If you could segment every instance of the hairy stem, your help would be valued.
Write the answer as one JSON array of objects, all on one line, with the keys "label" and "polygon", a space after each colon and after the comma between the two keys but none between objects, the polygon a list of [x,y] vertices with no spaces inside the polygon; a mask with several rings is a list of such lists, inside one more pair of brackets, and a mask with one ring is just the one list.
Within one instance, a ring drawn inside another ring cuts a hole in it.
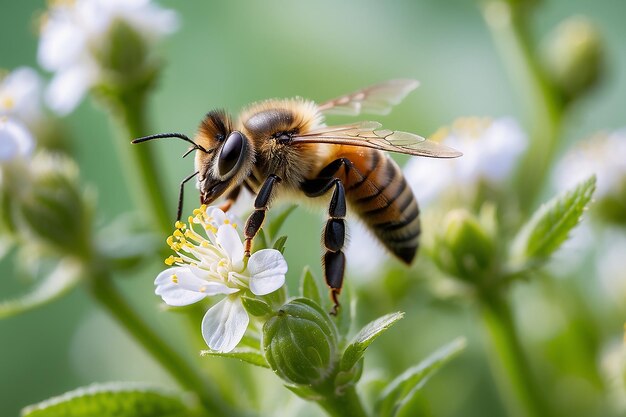
[{"label": "hairy stem", "polygon": [[344,417],[348,416],[353,417],[367,417],[368,415],[365,410],[354,386],[351,386],[345,390],[342,395],[337,395],[336,393],[326,396],[317,402],[331,417]]},{"label": "hairy stem", "polygon": [[154,148],[148,145],[132,145],[130,140],[152,133],[148,131],[146,117],[145,93],[137,92],[133,94],[125,94],[113,101],[113,106],[120,117],[124,130],[118,141],[118,150],[124,166],[126,177],[130,185],[131,194],[142,211],[150,214],[157,230],[167,236],[172,232],[174,221],[174,213],[167,201],[164,190],[162,176],[155,159]]},{"label": "hairy stem", "polygon": [[536,205],[555,155],[561,130],[564,107],[554,88],[547,80],[537,59],[537,55],[533,48],[528,31],[527,15],[503,0],[493,0],[484,2],[483,13],[495,43],[518,93],[526,108],[530,137],[529,147],[518,171],[516,187],[521,208],[526,213]]},{"label": "hairy stem", "polygon": [[511,416],[524,417],[551,417],[548,407],[547,402],[539,390],[539,386],[534,379],[520,342],[510,308],[500,294],[484,294],[481,299],[482,318],[489,339],[492,352],[490,356],[490,363],[495,376]]}]

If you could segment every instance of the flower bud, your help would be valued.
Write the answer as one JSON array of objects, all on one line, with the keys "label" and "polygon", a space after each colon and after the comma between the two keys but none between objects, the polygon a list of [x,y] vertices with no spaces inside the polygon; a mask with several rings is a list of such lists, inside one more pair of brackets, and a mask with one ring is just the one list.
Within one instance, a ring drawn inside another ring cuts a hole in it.
[{"label": "flower bud", "polygon": [[299,298],[292,301],[282,307],[277,314],[265,323],[263,330],[263,348],[266,360],[275,373],[290,384],[315,386],[321,384],[329,377],[336,366],[338,358],[337,345],[337,330],[326,312],[309,299]]},{"label": "flower bud", "polygon": [[149,55],[149,50],[146,41],[136,29],[123,19],[118,18],[113,21],[106,36],[106,41],[101,43],[101,47],[94,50],[94,54],[103,71],[103,78],[100,82],[104,84],[118,85],[122,83],[127,84],[142,84],[151,79],[155,69]]},{"label": "flower bud", "polygon": [[31,177],[31,185],[18,202],[18,210],[21,214],[21,220],[32,237],[62,252],[77,255],[84,254],[89,247],[89,208],[84,196],[79,187],[77,166],[69,159],[59,155],[39,154],[32,160]]},{"label": "flower bud", "polygon": [[472,214],[463,209],[458,209],[448,213],[443,222],[443,233],[436,238],[434,260],[443,271],[458,278],[475,283],[482,280],[491,266],[495,253],[495,245],[490,233]]},{"label": "flower bud", "polygon": [[596,28],[585,16],[575,16],[567,19],[558,25],[542,44],[544,65],[549,77],[560,90],[566,100],[574,99],[584,93],[597,84],[602,75],[604,67],[603,63],[604,55],[603,43]]}]

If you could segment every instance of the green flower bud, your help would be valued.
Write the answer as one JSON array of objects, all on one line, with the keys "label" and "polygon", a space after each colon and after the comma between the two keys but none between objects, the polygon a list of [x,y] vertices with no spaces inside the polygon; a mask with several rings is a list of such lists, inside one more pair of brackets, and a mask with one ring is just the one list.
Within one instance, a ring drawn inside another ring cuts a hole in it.
[{"label": "green flower bud", "polygon": [[441,269],[447,273],[460,279],[476,283],[483,280],[487,271],[491,268],[495,255],[495,246],[492,236],[478,219],[464,209],[458,209],[448,213],[444,219],[443,233],[436,238],[434,260]]},{"label": "green flower bud", "polygon": [[31,185],[17,203],[17,208],[20,215],[20,226],[23,226],[30,239],[35,239],[64,253],[78,255],[84,254],[89,249],[90,211],[84,196],[79,187],[78,180],[78,171],[74,162],[67,158],[59,155],[39,154],[32,160]]},{"label": "green flower bud", "polygon": [[123,91],[143,90],[152,84],[158,69],[155,61],[151,55],[146,39],[124,19],[117,19],[111,25],[108,33],[97,47],[92,50],[101,67],[102,72],[97,91],[104,94],[118,94]]},{"label": "green flower bud", "polygon": [[544,65],[547,73],[554,84],[560,89],[564,99],[570,100],[578,97],[592,88],[600,81],[604,68],[604,47],[597,29],[585,16],[575,16],[567,19],[558,25],[548,36],[544,41],[542,47]]},{"label": "green flower bud", "polygon": [[265,323],[263,330],[263,348],[266,360],[277,375],[290,384],[316,386],[321,384],[331,375],[337,364],[338,359],[337,342],[337,331],[334,324],[330,319],[327,313],[311,300],[300,298],[292,301],[282,307],[277,314]]}]

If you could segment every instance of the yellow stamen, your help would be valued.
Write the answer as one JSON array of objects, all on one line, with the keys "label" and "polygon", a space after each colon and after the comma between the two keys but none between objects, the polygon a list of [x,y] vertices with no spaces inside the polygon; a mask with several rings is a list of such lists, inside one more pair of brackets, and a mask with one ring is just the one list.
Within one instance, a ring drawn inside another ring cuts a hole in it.
[{"label": "yellow stamen", "polygon": [[171,276],[171,280],[174,284],[178,284],[179,280],[176,274],[174,274]]},{"label": "yellow stamen", "polygon": [[179,230],[178,229],[174,231],[173,236],[180,238],[183,238],[184,237],[183,233]]},{"label": "yellow stamen", "polygon": [[164,260],[166,261],[164,261],[166,265],[171,266],[175,263],[175,257],[171,255],[169,257]]},{"label": "yellow stamen", "polygon": [[175,224],[175,227],[178,229],[183,229],[183,231],[186,227],[187,226],[183,223],[179,221],[178,220]]},{"label": "yellow stamen", "polygon": [[1,102],[1,107],[2,107],[8,110],[13,109],[15,105],[15,103],[14,98],[8,95],[3,97],[2,98],[0,102]]},{"label": "yellow stamen", "polygon": [[206,286],[203,286],[199,288],[199,291],[202,293],[206,292],[207,289]]}]

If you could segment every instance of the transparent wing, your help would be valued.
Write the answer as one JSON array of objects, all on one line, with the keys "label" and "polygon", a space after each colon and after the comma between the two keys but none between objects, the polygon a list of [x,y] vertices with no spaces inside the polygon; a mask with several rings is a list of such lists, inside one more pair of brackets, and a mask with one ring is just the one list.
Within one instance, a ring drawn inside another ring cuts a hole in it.
[{"label": "transparent wing", "polygon": [[439,158],[451,158],[460,157],[462,153],[454,149],[426,139],[418,135],[406,132],[381,129],[382,125],[377,122],[368,121],[346,125],[323,127],[305,134],[294,136],[291,143],[322,143],[366,147],[386,151],[412,155]]},{"label": "transparent wing", "polygon": [[360,90],[334,99],[326,102],[318,106],[321,112],[327,115],[349,115],[356,116],[362,113],[386,115],[391,111],[391,108],[399,103],[413,90],[419,85],[419,81],[407,79],[396,79],[368,87]]}]

